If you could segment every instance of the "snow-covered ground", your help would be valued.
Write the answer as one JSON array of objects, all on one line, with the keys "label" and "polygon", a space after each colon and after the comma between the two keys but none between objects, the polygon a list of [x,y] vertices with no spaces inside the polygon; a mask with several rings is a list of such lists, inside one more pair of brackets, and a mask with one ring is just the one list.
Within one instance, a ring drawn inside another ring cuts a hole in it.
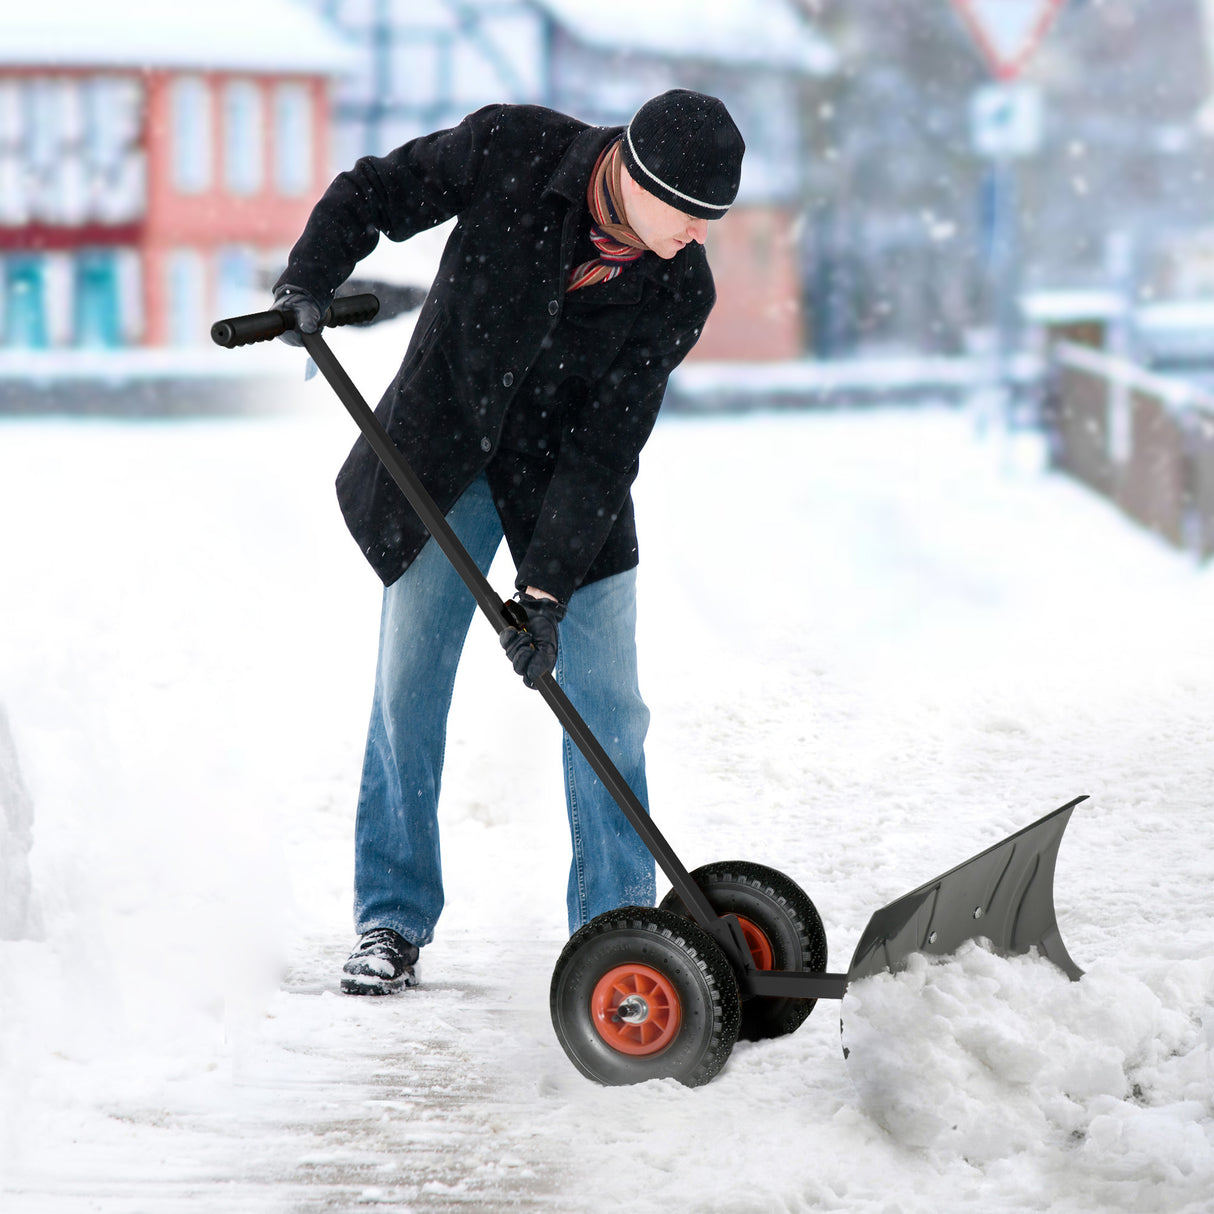
[{"label": "snow-covered ground", "polygon": [[[1214,1209],[1214,933],[1208,907],[1214,884],[1214,576],[1140,532],[1079,486],[1043,472],[1032,445],[978,440],[965,412],[931,408],[662,420],[648,448],[639,483],[643,686],[655,716],[648,757],[654,812],[686,864],[745,857],[785,869],[813,895],[842,969],[872,910],[1083,792],[1059,858],[1056,889],[1061,934],[1087,976],[1073,985],[1047,963],[967,949],[958,959],[864,982],[782,1041],[740,1045],[711,1085],[599,1089],[572,1069],[550,1031],[546,986],[562,943],[566,842],[555,724],[511,672],[482,620],[471,633],[451,726],[443,808],[449,908],[421,964],[422,987],[392,1000],[355,1000],[337,994],[337,971],[348,947],[352,816],[372,670],[379,588],[341,527],[330,485],[354,429],[323,383],[291,381],[276,415],[209,422],[0,421],[0,692],[35,813],[31,863],[38,938],[0,941],[0,1203],[6,1214],[515,1209],[660,1211],[1191,1211]],[[332,339],[368,395],[377,392],[396,333],[390,325]],[[852,1055],[840,1052],[840,1009]]]}]

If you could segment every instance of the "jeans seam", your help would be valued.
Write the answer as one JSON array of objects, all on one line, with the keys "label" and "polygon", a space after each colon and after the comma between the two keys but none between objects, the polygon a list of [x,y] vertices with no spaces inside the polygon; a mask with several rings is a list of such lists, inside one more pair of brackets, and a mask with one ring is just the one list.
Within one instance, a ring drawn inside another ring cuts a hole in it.
[{"label": "jeans seam", "polygon": [[575,774],[572,751],[572,743],[566,734],[563,745],[565,756],[566,777],[569,802],[571,833],[574,869],[576,875],[578,903],[578,927],[584,926],[588,918],[588,902],[585,877],[585,861]]},{"label": "jeans seam", "polygon": [[[567,733],[562,734],[562,749],[565,772],[567,801],[569,816],[573,870],[576,879],[578,906],[577,927],[584,926],[588,919],[588,897],[585,878],[585,860],[580,819],[580,808],[577,789],[572,741]],[[564,666],[563,655],[558,651],[556,674],[559,685],[564,683]]]}]

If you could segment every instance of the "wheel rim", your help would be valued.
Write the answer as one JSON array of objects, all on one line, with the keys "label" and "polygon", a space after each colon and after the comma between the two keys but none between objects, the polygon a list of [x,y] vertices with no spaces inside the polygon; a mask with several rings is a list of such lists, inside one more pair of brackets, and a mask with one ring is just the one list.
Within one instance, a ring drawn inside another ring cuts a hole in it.
[{"label": "wheel rim", "polygon": [[677,992],[669,980],[656,969],[642,964],[630,964],[613,968],[599,979],[591,996],[592,1021],[601,1039],[618,1052],[632,1056],[646,1056],[658,1053],[667,1048],[678,1034],[682,1018],[681,1003]]},{"label": "wheel rim", "polygon": [[755,968],[759,970],[772,970],[774,966],[774,951],[766,933],[748,918],[738,915],[737,919],[750,952]]}]

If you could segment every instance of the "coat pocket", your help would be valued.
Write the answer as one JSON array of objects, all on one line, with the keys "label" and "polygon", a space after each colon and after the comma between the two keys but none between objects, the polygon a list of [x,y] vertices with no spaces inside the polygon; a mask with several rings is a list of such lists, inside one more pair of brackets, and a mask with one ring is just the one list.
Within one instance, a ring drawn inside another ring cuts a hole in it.
[{"label": "coat pocket", "polygon": [[442,307],[436,307],[432,315],[423,323],[419,316],[419,325],[415,329],[396,379],[398,386],[403,387],[411,383],[431,357],[449,326],[448,313]]}]

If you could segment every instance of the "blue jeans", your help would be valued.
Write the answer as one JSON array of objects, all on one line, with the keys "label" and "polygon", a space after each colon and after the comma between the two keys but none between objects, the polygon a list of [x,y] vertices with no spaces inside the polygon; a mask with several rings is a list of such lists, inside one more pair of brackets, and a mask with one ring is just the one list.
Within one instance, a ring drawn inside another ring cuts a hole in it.
[{"label": "blue jeans", "polygon": [[[444,902],[437,814],[449,710],[458,663],[476,603],[435,542],[429,542],[406,572],[384,592],[376,681],[356,818],[355,929],[360,933],[389,926],[420,947],[430,942]],[[560,627],[556,678],[643,805],[648,806],[643,746],[650,716],[637,687],[635,569],[586,585],[574,593]],[[655,867],[651,855],[567,735],[562,736],[566,799],[573,848],[567,900],[570,933],[598,914],[621,905],[654,905]],[[482,571],[487,572],[503,534],[487,482],[483,476],[464,493],[446,517]]]}]

